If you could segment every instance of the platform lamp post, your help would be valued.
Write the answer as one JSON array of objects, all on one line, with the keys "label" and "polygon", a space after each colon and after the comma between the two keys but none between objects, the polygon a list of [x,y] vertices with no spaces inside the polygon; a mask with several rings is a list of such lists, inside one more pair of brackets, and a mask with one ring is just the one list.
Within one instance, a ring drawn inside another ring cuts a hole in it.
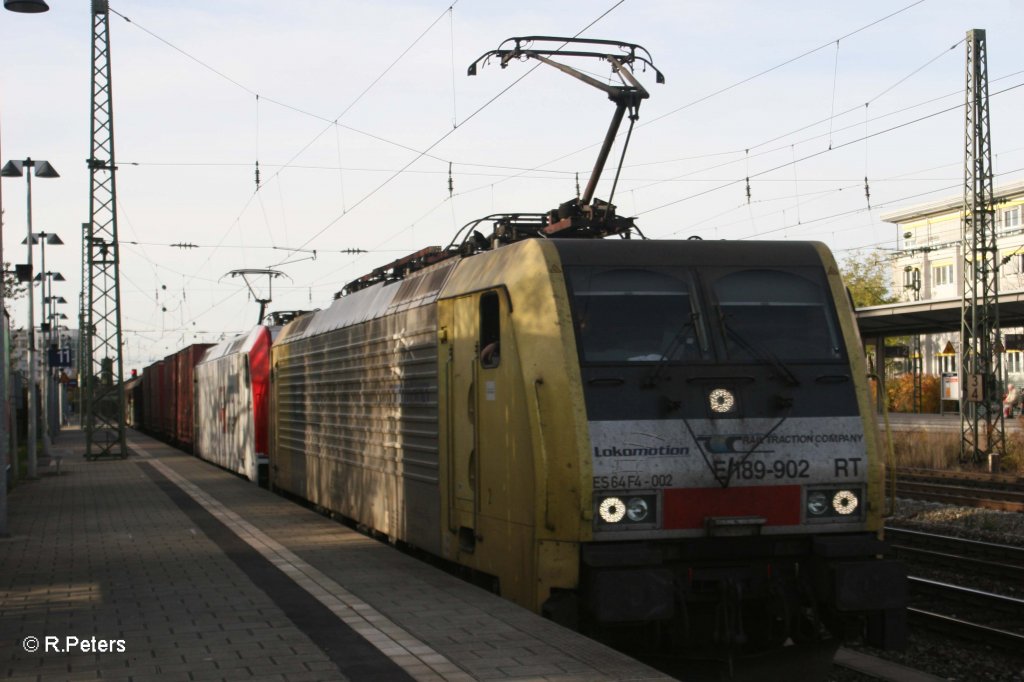
[{"label": "platform lamp post", "polygon": [[[36,381],[36,367],[34,333],[34,300],[29,287],[28,297],[28,355],[29,393],[27,441],[28,449],[28,478],[36,478],[38,473],[36,447],[36,430],[37,426],[36,403],[38,396],[38,387]],[[33,174],[42,178],[57,178],[60,174],[46,161],[27,158],[23,161],[16,160],[7,162],[0,171],[1,177],[26,177],[27,195],[27,264],[30,273],[32,266],[32,209],[31,178]],[[48,445],[44,437],[44,449]]]},{"label": "platform lamp post", "polygon": [[[70,366],[71,358],[70,348],[66,345],[67,336],[60,332],[69,330],[65,323],[68,318],[66,314],[54,310],[51,316],[51,349],[57,349],[61,364],[51,370],[54,389],[54,395],[52,421],[54,431],[59,433],[66,424],[65,417],[67,411],[67,388],[66,390],[64,367]],[[59,297],[57,303],[68,303],[63,297]],[[68,353],[61,352],[68,347]]]},{"label": "platform lamp post", "polygon": [[[7,472],[6,468],[10,441],[8,428],[9,424],[9,388],[6,381],[8,360],[6,352],[2,353],[4,366],[0,370],[0,538],[8,536],[7,509]],[[4,0],[4,7],[9,11],[21,13],[37,13],[46,12],[49,8],[45,0]],[[0,274],[0,310],[5,310],[5,293],[3,289],[2,274]],[[18,465],[18,457],[16,452],[12,458],[12,472]],[[0,264],[3,264],[2,238],[0,238]],[[2,199],[0,199],[0,215],[2,215]],[[4,347],[2,341],[0,341],[0,348]]]},{"label": "platform lamp post", "polygon": [[[48,457],[51,455],[50,416],[51,391],[46,378],[48,374],[47,313],[47,309],[45,300],[49,293],[47,285],[51,283],[51,278],[59,273],[51,273],[46,270],[45,249],[46,245],[63,245],[64,243],[59,236],[51,232],[30,232],[30,240],[32,245],[39,244],[41,253],[41,271],[33,277],[33,281],[39,282],[40,290],[40,337],[43,344],[39,375],[41,397],[40,402],[42,411],[40,418],[43,443],[43,454]],[[60,281],[64,280],[63,276],[59,274]],[[29,241],[27,237],[23,244]]]},{"label": "platform lamp post", "polygon": [[60,419],[61,391],[61,386],[58,382],[58,365],[53,364],[56,358],[59,362],[60,356],[54,351],[58,348],[54,341],[55,333],[62,319],[66,320],[67,316],[56,310],[56,304],[64,304],[68,302],[61,296],[52,296],[52,281],[66,281],[60,272],[47,272],[39,274],[44,275],[49,285],[47,289],[48,294],[44,299],[44,307],[43,311],[45,322],[42,326],[44,330],[43,338],[46,350],[44,362],[46,382],[46,403],[48,411],[47,418],[48,432],[51,437],[60,432],[62,423]]}]

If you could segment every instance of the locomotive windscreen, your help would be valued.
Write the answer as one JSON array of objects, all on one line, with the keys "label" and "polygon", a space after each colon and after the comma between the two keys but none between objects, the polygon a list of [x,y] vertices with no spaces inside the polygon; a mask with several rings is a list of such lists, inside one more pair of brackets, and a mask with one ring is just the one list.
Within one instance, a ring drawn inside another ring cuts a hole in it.
[{"label": "locomotive windscreen", "polygon": [[714,279],[712,289],[720,314],[727,355],[733,360],[755,359],[758,351],[769,353],[785,360],[824,361],[842,360],[844,356],[836,322],[820,270],[798,269],[792,272],[769,269],[745,269],[726,273]]},{"label": "locomotive windscreen", "polygon": [[700,340],[705,335],[697,333],[700,319],[696,312],[690,279],[687,273],[629,268],[577,267],[568,271],[573,292],[576,333],[583,362],[658,362],[666,360],[699,360],[702,356]]},{"label": "locomotive windscreen", "polygon": [[788,361],[833,362],[846,360],[838,325],[821,268],[805,267],[770,268],[658,267],[570,266],[566,270],[572,301],[575,330],[582,363],[684,362],[695,363],[716,361],[761,362],[766,356]]}]

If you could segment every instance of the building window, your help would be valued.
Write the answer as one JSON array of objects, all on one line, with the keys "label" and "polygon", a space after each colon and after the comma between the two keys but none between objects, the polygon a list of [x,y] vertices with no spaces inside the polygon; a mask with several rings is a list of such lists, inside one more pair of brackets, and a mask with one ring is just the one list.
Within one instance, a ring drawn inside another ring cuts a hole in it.
[{"label": "building window", "polygon": [[1010,373],[1021,373],[1024,368],[1024,353],[1017,351],[1009,351],[1004,355],[1005,363],[1005,370]]},{"label": "building window", "polygon": [[937,286],[945,285],[953,283],[953,264],[940,266],[934,267],[933,266],[932,273],[933,284]]},{"label": "building window", "polygon": [[1012,229],[1020,226],[1020,206],[1002,210],[1002,223],[1004,229]]},{"label": "building window", "polygon": [[481,365],[485,368],[496,368],[500,363],[500,300],[497,292],[490,291],[482,294],[479,301],[480,323],[480,331],[479,344]]},{"label": "building window", "polygon": [[940,373],[958,373],[957,361],[957,357],[954,355],[938,355]]}]

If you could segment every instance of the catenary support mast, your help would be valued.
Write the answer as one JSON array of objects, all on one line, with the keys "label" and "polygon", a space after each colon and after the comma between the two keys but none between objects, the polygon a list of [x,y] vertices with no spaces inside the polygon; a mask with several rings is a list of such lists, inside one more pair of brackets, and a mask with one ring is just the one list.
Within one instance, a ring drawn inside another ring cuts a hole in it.
[{"label": "catenary support mast", "polygon": [[963,389],[961,400],[961,462],[979,462],[992,454],[1005,452],[1004,416],[1001,407],[1001,352],[998,300],[999,258],[994,220],[993,187],[986,38],[984,30],[974,29],[967,32],[964,191],[962,246],[963,289],[960,346],[961,378]]},{"label": "catenary support mast", "polygon": [[88,265],[88,295],[86,338],[89,345],[89,354],[84,387],[87,458],[127,456],[124,416],[123,368],[122,357],[119,274],[119,251],[117,225],[113,120],[109,30],[109,9],[107,0],[92,0],[93,37],[92,44],[92,96],[90,176],[90,219],[88,237],[83,244]]}]

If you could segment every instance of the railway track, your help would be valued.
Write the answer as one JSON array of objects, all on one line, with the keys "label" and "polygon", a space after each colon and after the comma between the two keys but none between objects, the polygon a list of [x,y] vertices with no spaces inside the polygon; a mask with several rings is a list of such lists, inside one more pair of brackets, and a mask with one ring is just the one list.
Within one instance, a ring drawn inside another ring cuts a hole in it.
[{"label": "railway track", "polygon": [[[928,608],[908,607],[908,614],[911,621],[929,629],[995,646],[1019,654],[1024,648],[1024,600],[916,577],[907,577],[915,603],[926,602]],[[955,611],[952,615],[937,612],[936,605]]]},{"label": "railway track", "polygon": [[959,472],[944,472],[932,470],[902,469],[897,471],[896,495],[906,498],[933,501],[962,506],[976,507],[1020,513],[1024,512],[1024,488],[1017,477]]},{"label": "railway track", "polygon": [[[908,608],[908,617],[918,626],[959,638],[977,641],[1017,653],[1024,650],[1024,600],[987,591],[910,575],[908,581],[912,606]],[[978,541],[889,526],[885,529],[887,543],[896,556],[915,566],[944,569],[957,576],[982,576],[1015,585],[1024,581],[1024,548],[1001,544]]]},{"label": "railway track", "polygon": [[897,471],[897,476],[907,478],[922,479],[934,481],[950,481],[967,486],[975,486],[993,489],[1001,489],[1021,492],[1024,491],[1024,478],[1014,474],[1004,473],[991,473],[980,471],[920,468],[916,467],[899,467]]},{"label": "railway track", "polygon": [[1024,584],[1024,548],[1001,544],[984,542],[886,526],[885,533],[890,549],[900,558],[911,563],[918,563],[952,569],[972,575],[983,575]]},{"label": "railway track", "polygon": [[953,617],[915,608],[908,608],[908,615],[911,621],[931,630],[949,635],[955,638],[963,638],[994,646],[1009,652],[1019,654],[1024,646],[1024,635],[967,621]]}]

